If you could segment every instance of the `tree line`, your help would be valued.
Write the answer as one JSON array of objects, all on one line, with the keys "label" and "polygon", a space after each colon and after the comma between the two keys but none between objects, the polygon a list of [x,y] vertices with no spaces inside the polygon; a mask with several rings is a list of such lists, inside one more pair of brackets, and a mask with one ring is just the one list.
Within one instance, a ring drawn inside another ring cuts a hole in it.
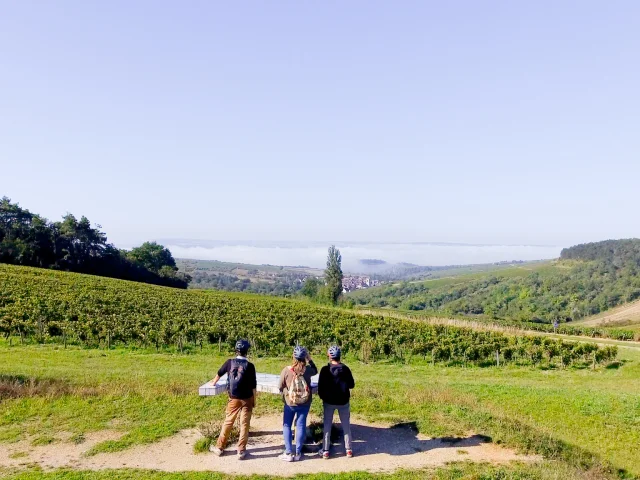
[{"label": "tree line", "polygon": [[190,277],[179,272],[174,259],[168,249],[154,242],[146,242],[140,246],[129,251],[119,249],[107,242],[107,237],[99,225],[93,227],[90,221],[83,215],[79,220],[69,213],[62,217],[61,221],[53,222],[14,203],[7,196],[0,199],[0,262],[11,264],[77,272],[181,288],[187,288]]}]

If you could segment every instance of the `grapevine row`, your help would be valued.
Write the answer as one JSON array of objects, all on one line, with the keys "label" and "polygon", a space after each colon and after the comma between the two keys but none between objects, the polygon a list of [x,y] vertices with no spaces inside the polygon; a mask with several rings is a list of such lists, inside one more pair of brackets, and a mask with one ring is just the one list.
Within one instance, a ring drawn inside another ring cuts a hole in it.
[{"label": "grapevine row", "polygon": [[477,331],[470,328],[433,325],[373,315],[366,316],[306,303],[261,296],[216,292],[180,290],[100,277],[24,267],[0,265],[0,334],[43,341],[74,342],[90,345],[134,344],[161,347],[172,345],[182,349],[187,345],[222,344],[231,346],[239,336],[251,339],[259,353],[282,354],[298,342],[316,349],[335,342],[363,360],[396,359],[419,356],[435,361],[494,362],[525,362],[538,363],[544,360],[567,365],[578,362],[600,363],[613,359],[617,353],[616,347],[600,347],[595,344],[571,343],[535,336],[511,336],[498,332]]}]

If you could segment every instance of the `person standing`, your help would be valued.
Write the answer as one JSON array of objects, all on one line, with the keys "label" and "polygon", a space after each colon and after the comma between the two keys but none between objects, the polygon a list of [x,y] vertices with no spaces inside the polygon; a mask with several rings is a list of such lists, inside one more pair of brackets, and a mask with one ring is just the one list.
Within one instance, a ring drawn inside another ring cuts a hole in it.
[{"label": "person standing", "polygon": [[[283,423],[283,432],[285,451],[279,458],[288,462],[302,460],[302,450],[306,435],[307,418],[312,402],[311,377],[318,373],[317,369],[306,348],[297,345],[293,352],[293,364],[284,368],[280,376],[279,388],[284,400]],[[294,453],[292,449],[292,427],[295,420],[295,436],[296,444]]]},{"label": "person standing", "polygon": [[257,382],[255,366],[246,358],[250,345],[248,341],[243,339],[236,341],[235,349],[236,357],[226,361],[218,371],[216,376],[213,380],[213,386],[217,383],[223,375],[227,375],[228,392],[229,398],[226,408],[226,416],[219,437],[215,446],[210,447],[210,451],[220,457],[227,445],[227,440],[237,417],[240,416],[240,432],[237,447],[237,458],[243,460],[246,456],[246,449],[252,412],[256,404],[256,394]]},{"label": "person standing", "polygon": [[331,346],[328,350],[328,356],[330,363],[321,369],[318,386],[318,394],[323,402],[323,448],[322,455],[323,459],[329,459],[331,443],[331,432],[334,412],[338,412],[344,436],[346,455],[349,459],[353,457],[350,423],[350,390],[355,387],[355,381],[349,368],[341,362],[341,349],[337,346]]}]

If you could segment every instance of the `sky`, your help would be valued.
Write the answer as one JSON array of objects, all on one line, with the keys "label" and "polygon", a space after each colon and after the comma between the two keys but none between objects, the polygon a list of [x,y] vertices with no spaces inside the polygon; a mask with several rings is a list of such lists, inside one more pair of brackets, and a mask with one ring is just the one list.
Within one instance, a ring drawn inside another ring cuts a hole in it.
[{"label": "sky", "polygon": [[464,243],[565,246],[589,241],[640,236],[637,214],[640,161],[640,1],[429,1],[221,2],[0,0],[0,194],[54,221],[69,211],[99,224],[117,246],[161,238],[255,241],[460,242]]}]

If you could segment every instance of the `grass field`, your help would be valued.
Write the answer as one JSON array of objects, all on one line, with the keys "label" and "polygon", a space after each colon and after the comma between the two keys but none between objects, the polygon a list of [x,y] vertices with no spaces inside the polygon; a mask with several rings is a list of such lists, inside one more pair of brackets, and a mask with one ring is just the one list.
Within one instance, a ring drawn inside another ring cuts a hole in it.
[{"label": "grass field", "polygon": [[[547,461],[531,466],[492,467],[487,465],[461,465],[419,474],[431,478],[579,478],[586,474],[601,479],[607,466],[626,471],[630,475],[640,475],[640,397],[640,350],[622,349],[620,353],[621,365],[614,368],[541,370],[532,367],[468,368],[420,364],[364,364],[350,362],[357,380],[353,403],[354,413],[370,421],[415,422],[421,432],[431,436],[456,436],[472,431],[489,436],[494,441],[544,455]],[[121,439],[98,444],[94,451],[117,451],[137,444],[153,442],[222,414],[225,397],[201,398],[196,395],[196,387],[211,377],[224,358],[212,353],[181,355],[125,349],[103,350],[34,345],[10,347],[4,342],[0,346],[1,403],[0,408],[0,442],[14,442],[27,439],[34,444],[53,443],[64,432],[77,439],[89,432],[110,429],[126,432]],[[75,471],[48,473],[49,478],[185,478],[161,473],[122,471],[115,477],[102,472],[79,476]],[[257,413],[264,414],[281,410],[280,400],[275,396],[261,395]],[[256,358],[258,371],[278,373],[286,359]],[[29,479],[44,476],[41,472],[29,470],[25,472],[3,472],[12,478]],[[391,478],[415,478],[415,473],[397,473]],[[377,478],[377,476],[345,474],[344,478]],[[195,472],[187,478],[205,478]],[[319,414],[319,403],[315,402],[313,409]]]},{"label": "grass field", "polygon": [[635,301],[614,308],[595,316],[588,317],[575,323],[591,326],[599,326],[611,328],[623,328],[631,330],[636,330],[640,329],[640,301]]},{"label": "grass field", "polygon": [[[341,474],[323,474],[297,475],[294,479],[315,480],[442,480],[563,480],[578,478],[579,472],[554,463],[544,463],[536,465],[493,466],[486,464],[458,463],[442,468],[414,471],[401,471],[391,474],[379,474],[364,472]],[[61,470],[50,472],[32,471],[7,472],[4,478],[8,480],[261,480],[282,479],[282,477],[268,475],[252,476],[219,474],[215,472],[190,472],[168,473],[149,470],[121,470],[85,471]]]}]

